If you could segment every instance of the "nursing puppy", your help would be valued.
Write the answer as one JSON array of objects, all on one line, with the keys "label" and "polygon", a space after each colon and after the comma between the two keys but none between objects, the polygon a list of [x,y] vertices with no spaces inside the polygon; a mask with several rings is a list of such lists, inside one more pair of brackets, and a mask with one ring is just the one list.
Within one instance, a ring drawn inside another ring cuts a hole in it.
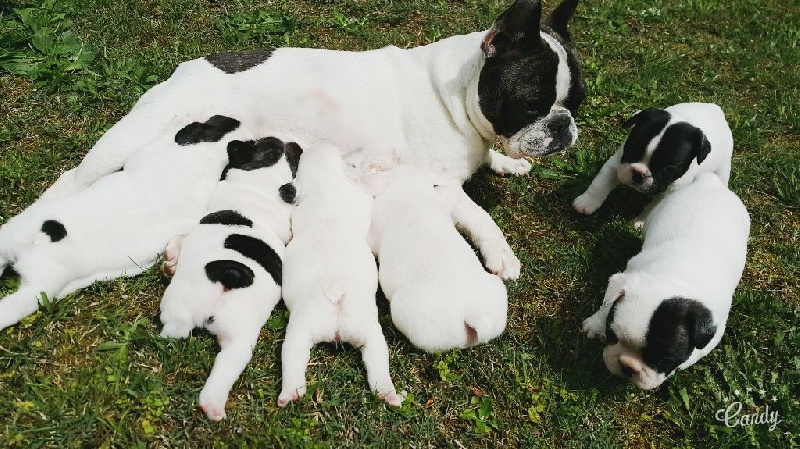
[{"label": "nursing puppy", "polygon": [[282,351],[282,388],[277,404],[282,407],[301,398],[306,390],[305,373],[313,344],[329,341],[347,342],[361,349],[370,388],[391,406],[399,406],[404,398],[397,393],[390,377],[388,348],[379,322],[375,296],[378,284],[375,259],[367,243],[373,199],[356,183],[346,176],[344,163],[336,147],[320,146],[306,150],[301,159],[295,184],[297,205],[292,218],[293,240],[287,245],[284,261],[283,297],[290,316]]},{"label": "nursing puppy", "polygon": [[286,244],[291,238],[290,217],[293,206],[286,194],[302,150],[294,143],[283,144],[280,140],[270,137],[249,142],[233,141],[228,145],[229,163],[221,180],[210,201],[209,212],[188,235],[175,237],[169,243],[165,256],[165,273],[175,273],[161,300],[162,337],[185,338],[194,327],[203,327],[216,335],[221,349],[199,398],[199,405],[210,419],[217,421],[225,418],[225,406],[230,389],[248,363],[262,327],[281,297],[282,264],[281,259]]},{"label": "nursing puppy", "polygon": [[189,123],[178,117],[150,130],[149,136],[157,136],[125,163],[121,171],[107,174],[85,189],[71,196],[38,201],[0,227],[0,270],[10,263],[20,276],[20,288],[0,301],[0,329],[10,326],[37,310],[41,298],[57,299],[97,281],[138,274],[154,264],[171,236],[187,232],[202,216],[227,160],[226,145],[231,139],[249,136],[248,132],[240,128],[238,119],[217,115],[202,122]]},{"label": "nursing puppy", "polygon": [[[392,321],[412,344],[428,352],[438,352],[456,348],[464,348],[488,341],[498,336],[505,328],[507,313],[506,289],[500,277],[486,272],[472,249],[453,225],[457,222],[465,227],[490,264],[495,252],[511,252],[502,234],[488,215],[466,196],[457,181],[435,186],[431,176],[412,166],[397,166],[384,179],[374,178],[368,188],[376,194],[370,236],[371,246],[378,257],[380,285],[390,303]],[[519,276],[519,261],[514,256],[513,263],[494,269],[509,279]]]},{"label": "nursing puppy", "polygon": [[733,147],[732,134],[722,110],[716,104],[700,103],[682,103],[662,109],[650,109],[638,112],[623,124],[627,127],[634,126],[627,138],[617,151],[604,165],[587,190],[573,201],[573,206],[579,213],[590,214],[599,208],[613,189],[620,183],[628,185],[641,192],[657,195],[669,189],[676,189],[690,184],[701,173],[716,173],[726,186],[730,176]]},{"label": "nursing puppy", "polygon": [[711,351],[719,342],[723,335],[734,292],[744,268],[749,230],[749,215],[739,198],[714,174],[702,173],[692,184],[668,194],[652,211],[644,226],[644,242],[641,252],[629,261],[625,271],[611,276],[601,309],[583,322],[583,329],[589,338],[605,338],[607,343],[603,353],[604,362],[611,373],[628,378],[642,389],[654,389],[678,369],[686,369]]},{"label": "nursing puppy", "polygon": [[445,178],[465,180],[486,163],[498,172],[524,174],[531,168],[524,159],[512,160],[488,149],[499,139],[508,155],[515,157],[544,155],[565,149],[578,139],[574,116],[585,95],[583,81],[567,25],[577,6],[577,0],[565,0],[543,21],[540,1],[518,0],[499,17],[488,31],[455,36],[421,47],[404,50],[393,46],[370,51],[354,52],[299,48],[286,48],[215,55],[182,63],[168,79],[145,93],[128,115],[107,131],[76,168],[64,174],[44,197],[63,197],[83,189],[101,177],[120,169],[176,113],[203,120],[215,112],[239,118],[245,126],[261,135],[272,135],[299,143],[304,148],[330,142],[343,150],[347,163],[357,168],[357,175],[383,170],[399,163],[414,165]]}]

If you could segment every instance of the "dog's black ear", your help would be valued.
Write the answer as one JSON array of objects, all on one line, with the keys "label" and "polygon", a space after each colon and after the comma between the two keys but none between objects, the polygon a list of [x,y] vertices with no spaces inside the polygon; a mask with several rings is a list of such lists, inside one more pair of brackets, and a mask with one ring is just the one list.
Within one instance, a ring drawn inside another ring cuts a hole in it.
[{"label": "dog's black ear", "polygon": [[711,149],[710,143],[703,132],[698,128],[695,132],[694,137],[694,141],[693,143],[698,164],[702,163],[710,153]]},{"label": "dog's black ear", "polygon": [[696,301],[691,301],[688,306],[685,319],[686,327],[692,344],[696,349],[701,349],[707,346],[716,333],[717,328],[713,321],[713,316],[710,310],[702,304]]},{"label": "dog's black ear", "polygon": [[554,9],[544,22],[544,23],[561,36],[564,40],[571,42],[571,36],[567,28],[568,23],[575,11],[579,0],[564,0],[559,6]]},{"label": "dog's black ear", "polygon": [[502,57],[518,54],[526,54],[538,48],[543,43],[540,35],[541,5],[540,0],[516,0],[511,6],[498,17],[487,33],[481,45],[484,54],[487,58]]},{"label": "dog's black ear", "polygon": [[299,164],[300,156],[302,155],[303,151],[299,144],[294,142],[290,142],[285,145],[284,149],[286,156],[288,162],[292,173],[293,179],[296,175]]}]

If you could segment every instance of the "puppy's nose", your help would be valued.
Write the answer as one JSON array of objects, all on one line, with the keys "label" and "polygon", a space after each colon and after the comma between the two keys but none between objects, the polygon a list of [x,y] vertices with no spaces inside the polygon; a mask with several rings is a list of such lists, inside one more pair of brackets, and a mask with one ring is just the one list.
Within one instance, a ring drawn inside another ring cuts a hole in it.
[{"label": "puppy's nose", "polygon": [[643,173],[636,171],[635,170],[632,174],[632,181],[637,184],[641,184],[644,180],[645,179],[645,175]]},{"label": "puppy's nose", "polygon": [[629,367],[627,365],[621,364],[621,371],[624,376],[629,378],[633,376],[633,370]]},{"label": "puppy's nose", "polygon": [[619,358],[621,372],[624,376],[630,378],[639,373],[641,366],[634,358],[624,355]]}]

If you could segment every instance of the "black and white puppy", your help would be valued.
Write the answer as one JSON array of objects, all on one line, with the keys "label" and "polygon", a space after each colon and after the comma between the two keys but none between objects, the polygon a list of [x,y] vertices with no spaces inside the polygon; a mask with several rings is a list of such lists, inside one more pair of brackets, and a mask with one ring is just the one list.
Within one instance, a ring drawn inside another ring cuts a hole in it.
[{"label": "black and white puppy", "polygon": [[290,219],[292,211],[291,183],[302,149],[295,143],[286,144],[275,138],[270,137],[248,142],[233,141],[228,144],[229,163],[210,201],[209,212],[189,234],[175,237],[170,241],[165,254],[166,271],[175,273],[160,303],[163,337],[185,338],[194,327],[203,327],[217,336],[220,348],[212,370],[200,395],[199,404],[209,418],[216,421],[225,417],[225,405],[230,389],[248,363],[262,327],[281,298],[282,260],[285,245],[291,238]]},{"label": "black and white puppy", "polygon": [[209,199],[227,162],[226,145],[231,139],[249,137],[248,131],[241,128],[237,119],[219,115],[181,127],[186,121],[179,115],[151,129],[148,142],[124,164],[124,169],[104,176],[85,189],[73,195],[39,200],[0,228],[0,269],[11,263],[21,280],[18,290],[0,300],[0,330],[37,311],[40,298],[61,298],[96,281],[139,274],[155,263],[164,247],[172,236],[188,232],[206,211]]},{"label": "black and white puppy", "polygon": [[82,190],[105,175],[118,170],[152,138],[155,131],[177,113],[197,119],[221,112],[241,119],[243,126],[262,135],[273,135],[304,147],[327,143],[341,148],[346,162],[357,169],[350,177],[388,169],[400,163],[417,166],[445,179],[465,180],[487,162],[497,172],[523,174],[531,168],[525,159],[511,159],[489,149],[499,138],[507,154],[514,158],[543,155],[562,150],[577,141],[575,114],[586,93],[567,25],[577,6],[577,0],[565,0],[540,24],[542,9],[539,0],[518,0],[502,14],[488,31],[450,37],[425,46],[409,49],[391,47],[361,52],[290,48],[215,55],[182,63],[168,79],[145,93],[126,117],[113,126],[94,146],[78,167],[64,174],[46,193],[45,197],[63,197]]},{"label": "black and white puppy", "polygon": [[639,111],[623,124],[627,127],[633,126],[627,138],[617,151],[604,165],[587,190],[573,201],[573,206],[579,213],[590,214],[599,208],[613,189],[621,183],[648,194],[658,194],[690,184],[699,174],[708,172],[717,174],[726,186],[730,177],[733,142],[731,130],[720,107],[710,103],[682,103],[662,109],[651,109]]},{"label": "black and white puppy", "polygon": [[741,201],[715,174],[702,173],[692,184],[669,193],[654,207],[644,225],[645,238],[641,252],[629,261],[625,271],[611,276],[601,308],[583,322],[583,331],[591,338],[605,338],[607,345],[602,354],[609,372],[628,378],[642,389],[651,389],[658,386],[678,369],[686,369],[711,351],[722,338],[731,306],[732,296],[741,276],[745,263],[750,222],[748,213]]}]

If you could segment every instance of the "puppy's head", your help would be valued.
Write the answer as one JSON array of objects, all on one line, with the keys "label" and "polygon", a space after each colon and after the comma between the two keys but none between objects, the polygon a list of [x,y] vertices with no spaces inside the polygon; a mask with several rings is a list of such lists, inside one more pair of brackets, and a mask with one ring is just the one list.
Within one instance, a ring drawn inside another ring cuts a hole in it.
[{"label": "puppy's head", "polygon": [[638,112],[625,122],[624,126],[629,127],[633,126],[623,146],[623,152],[617,175],[619,181],[642,192],[657,194],[663,192],[672,183],[683,176],[690,168],[695,159],[699,165],[707,157],[711,149],[710,144],[702,130],[673,116],[668,111],[659,109],[649,109]]},{"label": "puppy's head", "polygon": [[293,177],[296,173],[300,156],[304,150],[294,142],[285,143],[275,137],[266,137],[261,139],[245,141],[233,140],[227,144],[228,163],[223,172],[221,179],[225,179],[229,170],[253,171],[274,166],[285,157],[285,162],[289,167]]},{"label": "puppy's head", "polygon": [[586,94],[578,61],[574,51],[567,25],[576,8],[577,0],[564,0],[544,22],[540,24],[542,8],[539,1],[517,0],[511,7],[501,14],[487,33],[481,45],[486,60],[479,77],[478,94],[481,112],[492,125],[507,154],[516,158],[526,155],[544,155],[559,151],[575,143],[578,135],[574,117]]},{"label": "puppy's head", "polygon": [[694,353],[707,347],[717,331],[711,311],[697,300],[676,296],[656,299],[644,297],[647,293],[638,285],[633,283],[620,290],[610,310],[606,323],[606,346],[603,353],[604,362],[611,373],[629,379],[641,389],[651,389],[660,385],[679,368],[687,368],[686,363]]}]

